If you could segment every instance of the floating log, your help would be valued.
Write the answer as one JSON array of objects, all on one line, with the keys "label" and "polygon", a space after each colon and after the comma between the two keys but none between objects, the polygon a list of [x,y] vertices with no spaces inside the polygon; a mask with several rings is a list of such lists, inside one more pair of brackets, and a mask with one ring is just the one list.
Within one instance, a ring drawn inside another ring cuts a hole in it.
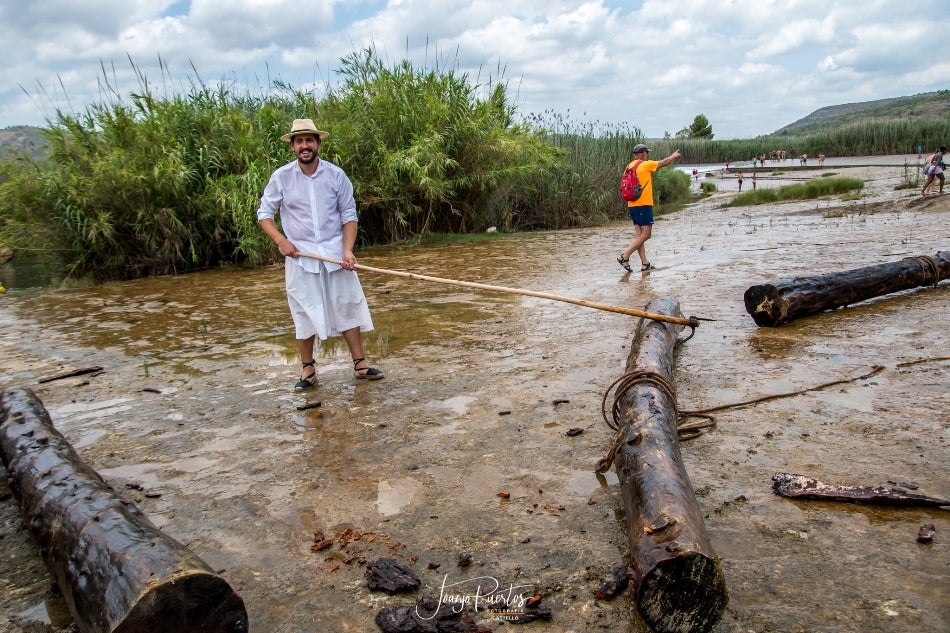
[{"label": "floating log", "polygon": [[0,451],[26,523],[39,546],[41,555],[62,593],[78,628],[84,633],[246,633],[248,620],[243,600],[205,562],[155,527],[132,503],[121,500],[100,475],[83,462],[71,446],[55,428],[40,400],[27,388],[12,387],[0,393]]},{"label": "floating log", "polygon": [[934,257],[926,256],[907,257],[899,261],[821,275],[792,278],[749,287],[744,294],[744,302],[747,311],[758,325],[772,327],[812,314],[856,303],[876,297],[922,286],[933,285],[950,278],[950,252],[940,251]]},{"label": "floating log", "polygon": [[914,493],[900,486],[890,487],[885,486],[865,487],[827,484],[808,476],[788,473],[776,473],[773,477],[773,490],[778,494],[785,497],[812,500],[822,500],[909,507],[935,507],[950,506],[950,500]]},{"label": "floating log", "polygon": [[[677,411],[674,393],[671,384],[674,346],[682,325],[642,319],[636,333],[626,368],[631,379],[617,395],[617,420],[624,434],[614,459],[626,509],[631,557],[631,583],[635,590],[638,609],[644,620],[658,633],[711,631],[721,617],[729,600],[725,580],[705,529],[701,511],[682,461],[677,433]],[[680,315],[679,303],[670,297],[651,300],[646,309],[657,313]]]}]

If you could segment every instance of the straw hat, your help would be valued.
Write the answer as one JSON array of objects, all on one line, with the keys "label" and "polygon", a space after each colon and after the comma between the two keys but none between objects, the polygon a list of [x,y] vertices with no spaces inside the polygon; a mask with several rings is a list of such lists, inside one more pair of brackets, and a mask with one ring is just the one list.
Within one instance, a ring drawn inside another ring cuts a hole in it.
[{"label": "straw hat", "polygon": [[291,127],[291,131],[281,137],[281,140],[288,142],[292,140],[293,136],[301,134],[315,134],[321,141],[326,138],[329,132],[318,130],[311,119],[295,119]]}]

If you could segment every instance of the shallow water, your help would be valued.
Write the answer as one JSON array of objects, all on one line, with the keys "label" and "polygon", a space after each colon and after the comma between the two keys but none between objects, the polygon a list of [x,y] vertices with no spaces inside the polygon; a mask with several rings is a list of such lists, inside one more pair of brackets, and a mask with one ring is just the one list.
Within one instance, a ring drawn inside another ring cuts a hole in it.
[{"label": "shallow water", "polygon": [[[303,394],[292,390],[299,368],[279,267],[233,268],[77,289],[9,293],[0,298],[0,386],[26,385],[38,392],[57,426],[90,464],[162,528],[222,572],[246,601],[254,631],[370,631],[377,609],[415,599],[376,595],[366,589],[361,561],[387,555],[409,561],[426,585],[481,576],[530,585],[554,612],[553,622],[531,624],[537,631],[644,630],[629,597],[597,602],[590,592],[628,550],[618,476],[592,472],[614,437],[600,416],[603,393],[623,372],[638,319],[566,303],[362,272],[376,328],[365,336],[368,358],[388,374],[382,382],[355,381],[345,347],[336,339],[319,348],[317,389]],[[641,309],[655,296],[675,296],[684,314],[709,318],[677,352],[675,381],[680,409],[694,409],[798,390],[886,366],[872,379],[721,412],[716,430],[681,447],[684,459],[732,598],[719,631],[932,631],[948,629],[947,517],[938,510],[894,509],[784,500],[771,493],[771,475],[777,471],[802,472],[830,482],[870,485],[909,480],[931,495],[949,496],[950,364],[939,359],[950,349],[950,334],[940,326],[950,305],[948,284],[893,296],[772,328],[756,328],[741,298],[747,286],[774,278],[839,270],[950,248],[950,205],[894,192],[896,172],[870,184],[886,205],[816,201],[765,208],[720,209],[708,202],[659,218],[647,250],[658,270],[627,275],[614,260],[633,234],[628,224],[521,236],[465,245],[378,249],[357,255],[368,266],[544,292]],[[8,579],[10,614],[25,613],[48,587],[9,500],[2,504],[6,538],[0,540],[0,577]],[[309,550],[316,529],[333,539],[346,528],[374,532],[364,539],[315,554]],[[94,364],[104,372],[41,384],[39,378]],[[914,542],[921,523],[936,523],[938,538],[928,546]],[[462,553],[473,554],[472,568],[456,566]],[[162,496],[149,497],[125,486],[132,483]],[[480,613],[486,626],[505,628]]]}]

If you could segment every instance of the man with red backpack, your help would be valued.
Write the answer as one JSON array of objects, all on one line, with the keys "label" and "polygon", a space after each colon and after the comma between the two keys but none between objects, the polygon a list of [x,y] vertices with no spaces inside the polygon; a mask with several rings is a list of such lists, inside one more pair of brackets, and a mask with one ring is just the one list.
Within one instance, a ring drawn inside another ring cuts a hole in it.
[{"label": "man with red backpack", "polygon": [[676,159],[680,157],[680,152],[676,150],[668,157],[659,161],[653,160],[648,160],[649,148],[643,144],[637,144],[633,150],[635,159],[627,166],[636,170],[637,179],[642,189],[642,193],[634,200],[627,201],[628,211],[635,227],[636,237],[617,259],[618,263],[627,271],[633,272],[629,264],[629,259],[636,250],[641,261],[641,271],[647,271],[656,268],[647,260],[644,243],[651,237],[654,220],[653,213],[654,200],[653,183],[653,175],[656,170],[670,164]]}]

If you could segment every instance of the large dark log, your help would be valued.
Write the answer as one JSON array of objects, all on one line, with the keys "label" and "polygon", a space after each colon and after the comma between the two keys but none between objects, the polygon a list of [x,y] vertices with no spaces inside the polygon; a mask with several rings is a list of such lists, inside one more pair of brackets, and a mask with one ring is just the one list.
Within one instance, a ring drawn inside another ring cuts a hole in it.
[{"label": "large dark log", "polygon": [[112,489],[93,469],[86,465],[52,423],[40,400],[28,389],[15,387],[0,392],[0,451],[27,525],[40,548],[41,555],[65,598],[76,623],[83,633],[193,633],[245,633],[249,627],[243,600],[207,564],[176,541],[157,529],[132,503],[121,500]]},{"label": "large dark log", "polygon": [[749,287],[744,294],[744,302],[747,311],[759,326],[777,326],[807,315],[856,303],[876,297],[921,286],[933,285],[950,278],[950,252],[940,251],[933,257],[926,256],[910,257],[898,261],[822,275],[792,278]]},{"label": "large dark log", "polygon": [[[682,326],[643,319],[636,333],[627,365],[627,375],[633,378],[617,396],[618,421],[625,432],[615,458],[616,468],[623,494],[629,532],[632,574],[638,609],[645,621],[659,633],[710,631],[721,618],[728,601],[728,595],[724,577],[706,532],[700,509],[681,458],[677,429],[677,411],[671,383],[674,345]],[[652,300],[647,306],[650,311],[671,315],[680,315],[678,302],[671,297]]]},{"label": "large dark log", "polygon": [[873,487],[827,484],[808,476],[788,473],[776,473],[773,477],[773,490],[780,495],[785,497],[812,500],[823,500],[909,507],[950,507],[950,500],[911,492],[902,486],[879,486]]}]

